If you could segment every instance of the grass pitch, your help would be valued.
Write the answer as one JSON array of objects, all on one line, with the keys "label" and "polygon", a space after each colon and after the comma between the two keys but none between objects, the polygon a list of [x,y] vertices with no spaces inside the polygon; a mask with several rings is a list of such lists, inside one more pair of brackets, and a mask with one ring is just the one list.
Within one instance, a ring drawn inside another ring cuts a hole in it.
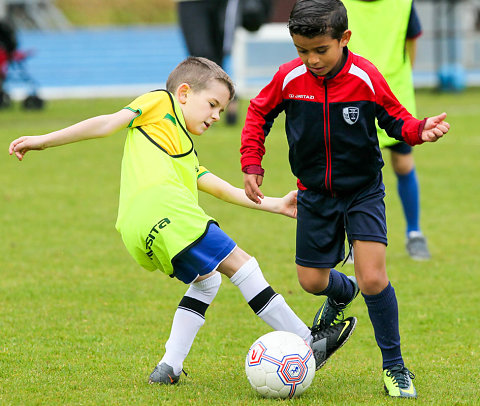
[{"label": "grass pitch", "polygon": [[[147,377],[162,355],[174,312],[186,286],[161,274],[144,271],[129,257],[114,227],[118,197],[120,165],[125,131],[110,137],[27,154],[22,164],[6,152],[11,140],[21,135],[49,132],[94,115],[118,110],[131,100],[125,99],[51,101],[43,112],[24,112],[17,107],[0,113],[0,246],[0,405],[134,405],[157,404],[180,405],[276,405],[278,401],[261,399],[251,390],[244,373],[244,359],[251,343],[270,329],[254,316],[236,288],[223,277],[223,285],[207,313],[207,318],[183,367],[190,374],[176,387],[148,386]],[[471,90],[457,94],[418,93],[419,117],[447,111],[452,130],[441,142],[416,147],[415,154],[421,187],[422,223],[434,259],[421,263],[411,261],[404,250],[404,222],[388,157],[384,173],[387,190],[387,211],[390,243],[387,252],[388,271],[399,300],[402,349],[408,367],[416,373],[417,404],[474,404],[478,401],[479,367],[478,320],[480,297],[479,223],[480,131],[477,124],[480,113],[480,90]],[[257,258],[268,280],[308,325],[322,300],[304,293],[297,282],[294,261],[295,222],[291,219],[236,207],[202,194],[200,203],[245,250]],[[381,379],[381,359],[362,297],[357,298],[348,314],[358,316],[358,327],[350,341],[319,371],[307,392],[291,404],[372,405],[395,403],[383,394]],[[195,142],[202,165],[241,188],[242,184],[239,160],[240,125],[231,128],[220,123]],[[286,142],[280,118],[268,138],[263,193],[279,196],[296,187],[288,167]],[[347,264],[342,270],[353,275],[353,267]]]}]

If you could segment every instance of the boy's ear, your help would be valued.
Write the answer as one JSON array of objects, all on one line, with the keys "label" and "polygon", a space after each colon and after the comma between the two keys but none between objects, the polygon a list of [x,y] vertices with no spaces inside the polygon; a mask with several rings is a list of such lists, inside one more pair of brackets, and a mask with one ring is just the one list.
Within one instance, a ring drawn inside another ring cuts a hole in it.
[{"label": "boy's ear", "polygon": [[341,46],[343,47],[347,46],[348,43],[351,37],[352,31],[347,29],[343,34],[341,39],[340,42]]},{"label": "boy's ear", "polygon": [[190,91],[191,91],[191,87],[186,83],[181,83],[177,88],[176,93],[175,95],[178,101],[182,104],[186,103],[187,96]]}]

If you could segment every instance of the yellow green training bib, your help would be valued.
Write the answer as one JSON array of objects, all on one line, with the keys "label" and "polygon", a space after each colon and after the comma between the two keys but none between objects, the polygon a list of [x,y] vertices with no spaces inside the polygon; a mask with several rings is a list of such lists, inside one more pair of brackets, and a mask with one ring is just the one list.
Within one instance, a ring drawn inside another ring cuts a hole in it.
[{"label": "yellow green training bib", "polygon": [[[353,32],[347,48],[364,57],[374,64],[386,79],[392,91],[400,102],[412,115],[416,116],[416,106],[412,75],[411,64],[408,54],[405,50],[406,35],[412,6],[412,0],[378,0],[374,1],[352,0],[342,0],[347,10],[349,28]],[[395,139],[388,137],[384,130],[377,126],[380,148],[398,143]]]},{"label": "yellow green training bib", "polygon": [[119,207],[116,228],[121,234],[127,250],[140,265],[150,271],[160,269],[168,275],[173,274],[172,258],[199,238],[205,231],[208,221],[212,220],[198,204],[197,178],[207,172],[205,168],[200,167],[192,141],[186,130],[185,122],[180,107],[171,94],[163,90],[158,90],[141,96],[125,107],[138,114],[130,123],[125,145],[122,163]]}]

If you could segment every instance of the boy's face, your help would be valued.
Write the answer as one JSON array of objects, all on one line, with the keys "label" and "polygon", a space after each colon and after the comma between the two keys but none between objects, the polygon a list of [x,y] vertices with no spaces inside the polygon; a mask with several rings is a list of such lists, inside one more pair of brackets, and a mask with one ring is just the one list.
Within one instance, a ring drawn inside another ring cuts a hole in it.
[{"label": "boy's face", "polygon": [[198,91],[193,91],[189,85],[185,83],[178,87],[176,95],[181,107],[185,120],[187,129],[191,134],[200,135],[209,128],[212,124],[220,119],[220,114],[224,111],[230,100],[230,94],[226,85],[218,80],[211,80],[205,89]]},{"label": "boy's face", "polygon": [[351,30],[346,30],[343,35],[340,41],[332,38],[328,35],[321,35],[310,38],[295,34],[291,35],[299,56],[308,69],[317,76],[326,76],[330,74],[336,74],[342,65],[343,49],[348,43],[351,35]]}]

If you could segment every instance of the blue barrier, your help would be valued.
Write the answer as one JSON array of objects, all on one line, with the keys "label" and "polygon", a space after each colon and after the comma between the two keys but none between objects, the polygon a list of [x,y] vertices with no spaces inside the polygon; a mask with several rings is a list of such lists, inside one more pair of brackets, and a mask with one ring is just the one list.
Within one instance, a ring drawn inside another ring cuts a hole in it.
[{"label": "blue barrier", "polygon": [[[164,84],[169,72],[188,55],[180,29],[176,26],[137,26],[139,27],[113,28],[79,29],[64,31],[19,31],[18,36],[20,49],[34,52],[25,62],[25,68],[38,85],[39,89],[52,88],[65,88],[126,85],[151,84]],[[20,81],[7,80],[6,88],[12,90],[25,87]]]}]

